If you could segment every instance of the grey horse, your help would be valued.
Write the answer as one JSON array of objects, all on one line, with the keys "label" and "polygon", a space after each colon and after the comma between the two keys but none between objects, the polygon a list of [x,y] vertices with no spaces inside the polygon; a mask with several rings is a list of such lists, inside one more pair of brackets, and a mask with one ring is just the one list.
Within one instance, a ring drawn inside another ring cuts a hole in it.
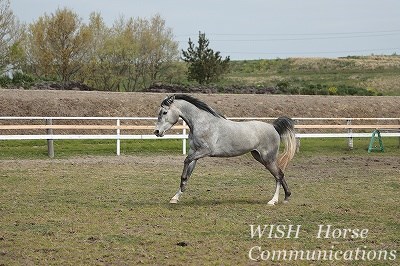
[{"label": "grey horse", "polygon": [[[280,186],[284,188],[286,202],[291,194],[283,173],[289,161],[294,157],[296,145],[293,120],[286,117],[281,117],[277,119],[271,124],[258,121],[236,122],[227,119],[203,102],[191,96],[183,94],[178,94],[166,97],[161,103],[158,118],[154,132],[155,136],[162,137],[181,117],[190,128],[189,139],[189,150],[188,155],[185,159],[179,190],[170,201],[170,203],[177,203],[185,190],[188,181],[195,167],[197,160],[206,156],[215,157],[229,157],[238,156],[250,152],[255,159],[266,167],[275,178],[276,182],[276,187],[274,196],[267,204],[274,205],[278,203],[279,191]],[[283,152],[279,155],[279,148],[281,140],[285,145]]]}]

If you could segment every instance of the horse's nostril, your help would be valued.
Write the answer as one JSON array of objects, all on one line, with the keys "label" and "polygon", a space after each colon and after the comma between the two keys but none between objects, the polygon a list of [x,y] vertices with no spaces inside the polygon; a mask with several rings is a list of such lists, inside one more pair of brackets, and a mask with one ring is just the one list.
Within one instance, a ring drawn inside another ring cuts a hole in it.
[{"label": "horse's nostril", "polygon": [[159,135],[159,130],[154,130],[154,134],[157,135]]}]

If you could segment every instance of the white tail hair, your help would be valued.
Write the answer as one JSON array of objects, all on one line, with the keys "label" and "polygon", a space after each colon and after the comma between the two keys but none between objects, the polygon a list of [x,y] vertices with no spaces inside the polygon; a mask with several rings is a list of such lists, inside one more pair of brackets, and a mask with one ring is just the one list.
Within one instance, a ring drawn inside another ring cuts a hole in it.
[{"label": "white tail hair", "polygon": [[285,117],[280,117],[273,122],[274,127],[281,137],[284,144],[284,150],[278,157],[278,164],[279,168],[283,171],[285,170],[288,164],[293,158],[295,154],[296,150],[296,141],[294,127],[294,122],[292,119]]}]

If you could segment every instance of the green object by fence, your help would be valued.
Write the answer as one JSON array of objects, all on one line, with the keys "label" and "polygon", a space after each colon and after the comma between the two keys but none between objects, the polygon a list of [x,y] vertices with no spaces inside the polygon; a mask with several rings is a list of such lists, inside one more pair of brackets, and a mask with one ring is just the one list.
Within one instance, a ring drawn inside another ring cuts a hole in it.
[{"label": "green object by fence", "polygon": [[[371,139],[370,142],[368,149],[368,153],[370,153],[372,151],[377,151],[384,152],[384,148],[383,143],[380,132],[379,130],[374,130],[372,133]],[[377,135],[379,143],[379,149],[378,147],[374,147],[375,141],[375,139],[376,135]]]}]

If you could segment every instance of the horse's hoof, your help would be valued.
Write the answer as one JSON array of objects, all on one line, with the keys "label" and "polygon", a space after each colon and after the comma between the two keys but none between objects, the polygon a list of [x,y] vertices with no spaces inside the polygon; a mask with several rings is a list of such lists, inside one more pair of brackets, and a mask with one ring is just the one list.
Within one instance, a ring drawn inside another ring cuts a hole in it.
[{"label": "horse's hoof", "polygon": [[283,202],[284,204],[288,204],[290,202],[288,200],[284,200]]},{"label": "horse's hoof", "polygon": [[173,204],[177,204],[178,202],[178,200],[176,199],[171,199],[169,203]]},{"label": "horse's hoof", "polygon": [[277,201],[270,201],[267,203],[269,206],[273,206],[277,204]]}]

